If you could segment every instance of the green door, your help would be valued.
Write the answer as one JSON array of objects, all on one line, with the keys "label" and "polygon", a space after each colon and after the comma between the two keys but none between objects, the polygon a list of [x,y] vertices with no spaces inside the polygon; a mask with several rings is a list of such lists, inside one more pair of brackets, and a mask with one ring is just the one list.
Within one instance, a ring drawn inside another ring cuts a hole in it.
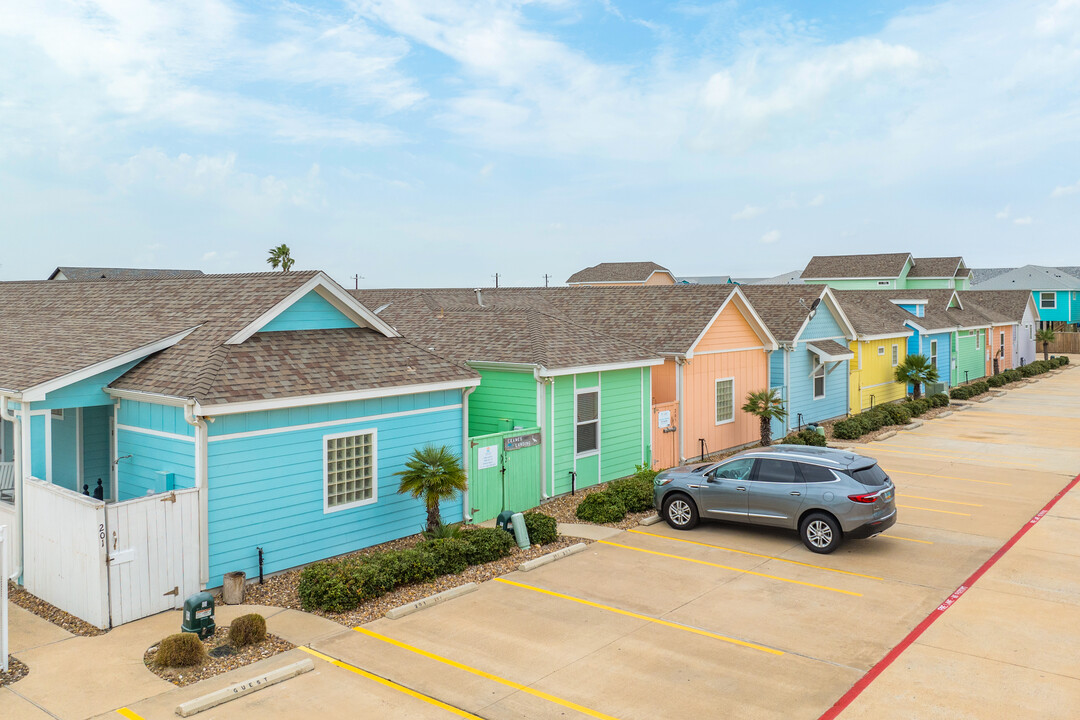
[{"label": "green door", "polygon": [[539,441],[539,427],[470,437],[469,496],[473,520],[478,523],[495,518],[502,510],[523,511],[541,504],[541,471],[540,466],[542,447]]}]

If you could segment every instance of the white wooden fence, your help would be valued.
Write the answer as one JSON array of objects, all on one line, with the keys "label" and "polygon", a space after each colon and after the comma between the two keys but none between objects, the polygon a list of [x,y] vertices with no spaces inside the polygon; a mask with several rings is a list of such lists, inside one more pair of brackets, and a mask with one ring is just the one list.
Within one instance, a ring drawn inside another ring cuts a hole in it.
[{"label": "white wooden fence", "polygon": [[106,567],[105,503],[52,484],[31,478],[23,482],[23,584],[30,593],[100,628],[109,628],[108,581]]},{"label": "white wooden fence", "polygon": [[0,526],[8,526],[7,541],[1,554],[7,562],[7,571],[4,576],[6,580],[7,575],[14,571],[17,565],[15,555],[15,544],[13,536],[16,525],[15,520],[16,518],[14,505],[6,502],[0,502]]},{"label": "white wooden fence", "polygon": [[9,566],[7,562],[7,528],[4,524],[0,524],[0,672],[7,672],[9,668],[8,663],[9,647],[8,636],[7,579]]}]

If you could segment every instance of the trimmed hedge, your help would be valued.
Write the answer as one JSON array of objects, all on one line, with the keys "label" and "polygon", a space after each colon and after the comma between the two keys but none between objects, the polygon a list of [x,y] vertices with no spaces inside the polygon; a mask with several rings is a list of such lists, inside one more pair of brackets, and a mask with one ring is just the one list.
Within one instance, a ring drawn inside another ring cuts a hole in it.
[{"label": "trimmed hedge", "polygon": [[178,633],[166,637],[160,641],[158,650],[154,658],[154,663],[161,667],[187,667],[201,664],[207,655],[206,649],[197,635],[193,633]]},{"label": "trimmed hedge", "polygon": [[991,387],[990,383],[986,380],[980,380],[953,388],[950,392],[950,397],[953,399],[965,400],[989,391]]},{"label": "trimmed hedge", "polygon": [[625,518],[627,509],[621,498],[605,489],[605,490],[587,495],[579,504],[575,513],[578,518],[586,521],[600,524],[618,522]]},{"label": "trimmed hedge", "polygon": [[430,580],[442,575],[459,573],[469,566],[490,562],[509,555],[516,545],[512,535],[499,528],[469,528],[461,530],[460,537],[425,540],[412,548],[387,551],[367,556],[313,563],[301,571],[298,587],[298,593],[304,610],[318,609],[340,613],[356,608],[361,602],[376,598],[401,586]]},{"label": "trimmed hedge", "polygon": [[782,440],[782,444],[816,446],[824,447],[827,443],[825,436],[809,428],[804,428],[803,430],[789,435]]},{"label": "trimmed hedge", "polygon": [[620,500],[628,513],[641,512],[651,509],[654,504],[654,484],[652,479],[637,474],[630,477],[612,481],[603,492],[612,494]]},{"label": "trimmed hedge", "polygon": [[523,516],[528,535],[532,544],[541,545],[553,542],[558,539],[557,522],[554,517],[538,512],[526,512]]},{"label": "trimmed hedge", "polygon": [[[856,439],[890,425],[906,425],[915,417],[923,414],[932,408],[948,406],[950,396],[940,393],[928,397],[896,403],[886,403],[832,424],[832,436],[837,439]],[[791,442],[790,435],[784,442]],[[790,444],[801,444],[796,441]]]}]

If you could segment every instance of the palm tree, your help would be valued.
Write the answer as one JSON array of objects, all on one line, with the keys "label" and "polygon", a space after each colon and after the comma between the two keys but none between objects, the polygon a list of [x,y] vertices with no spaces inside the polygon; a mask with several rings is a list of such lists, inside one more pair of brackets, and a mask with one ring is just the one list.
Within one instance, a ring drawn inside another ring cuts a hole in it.
[{"label": "palm tree", "polygon": [[269,250],[269,256],[267,261],[275,270],[279,267],[284,271],[289,271],[295,262],[290,255],[290,250],[287,245],[282,244]]},{"label": "palm tree", "polygon": [[783,400],[777,393],[775,389],[768,389],[751,392],[747,395],[746,402],[741,409],[745,412],[755,415],[760,419],[761,446],[771,446],[771,421],[775,419],[779,420],[785,418],[787,414]]},{"label": "palm tree", "polygon": [[1044,361],[1048,361],[1049,357],[1049,353],[1048,348],[1050,343],[1053,343],[1056,339],[1056,337],[1053,329],[1048,327],[1037,331],[1035,337],[1036,341],[1042,344],[1044,356]]},{"label": "palm tree", "polygon": [[924,383],[936,382],[939,376],[936,368],[924,354],[911,354],[906,356],[905,360],[895,368],[895,381],[906,384],[910,382],[913,386],[913,399],[919,399],[921,395],[921,388]]},{"label": "palm tree", "polygon": [[442,526],[439,503],[453,498],[459,493],[465,492],[467,485],[467,479],[458,457],[446,446],[427,445],[421,449],[414,450],[410,458],[405,464],[406,470],[393,473],[401,478],[398,493],[409,493],[414,498],[423,498],[427,509],[427,518],[426,531],[431,532]]}]

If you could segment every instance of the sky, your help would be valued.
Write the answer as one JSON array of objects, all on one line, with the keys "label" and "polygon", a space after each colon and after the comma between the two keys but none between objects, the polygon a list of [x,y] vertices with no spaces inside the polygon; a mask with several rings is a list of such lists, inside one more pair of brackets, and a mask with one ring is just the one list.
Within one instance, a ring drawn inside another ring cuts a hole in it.
[{"label": "sky", "polygon": [[969,266],[1080,265],[1080,0],[1045,0],[686,2],[455,0],[236,1],[230,0],[0,0],[0,280],[38,279],[60,265],[191,268],[212,272],[264,271],[269,248],[285,242],[300,269],[323,269],[347,287],[488,286],[561,283],[577,269],[605,261],[656,261],[679,275],[771,276],[803,267],[812,255],[902,251],[920,255],[963,255]]}]

